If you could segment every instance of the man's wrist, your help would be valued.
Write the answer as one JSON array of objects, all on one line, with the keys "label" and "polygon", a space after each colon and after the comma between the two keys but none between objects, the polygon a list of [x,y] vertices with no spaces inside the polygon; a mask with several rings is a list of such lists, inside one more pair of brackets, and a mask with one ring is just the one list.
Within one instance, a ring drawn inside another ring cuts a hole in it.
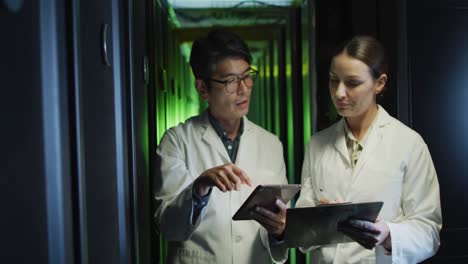
[{"label": "man's wrist", "polygon": [[280,241],[284,240],[284,232],[280,234],[271,234],[272,237],[278,241]]},{"label": "man's wrist", "polygon": [[383,248],[389,253],[393,252],[392,251],[391,238],[390,232],[382,244]]},{"label": "man's wrist", "polygon": [[193,188],[195,195],[196,195],[201,198],[202,197],[207,196],[210,191],[210,186],[207,186],[203,184],[197,179],[198,180],[195,180]]},{"label": "man's wrist", "polygon": [[269,233],[269,242],[270,246],[274,246],[272,247],[278,246],[284,243],[284,233],[280,235],[276,235],[271,233]]}]

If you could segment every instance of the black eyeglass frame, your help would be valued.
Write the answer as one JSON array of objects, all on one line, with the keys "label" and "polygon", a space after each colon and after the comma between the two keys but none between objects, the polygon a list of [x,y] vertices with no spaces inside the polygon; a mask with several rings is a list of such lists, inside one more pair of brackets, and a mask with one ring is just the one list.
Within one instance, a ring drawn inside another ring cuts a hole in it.
[{"label": "black eyeglass frame", "polygon": [[[240,83],[242,81],[243,81],[245,86],[249,88],[253,87],[258,76],[258,70],[251,68],[250,67],[249,72],[249,73],[242,77],[236,76],[238,75],[233,75],[234,78],[235,76],[235,80],[220,80],[207,77],[202,77],[203,80],[212,81],[218,83],[225,85],[224,86],[225,91],[229,94],[233,94],[234,93],[239,89]],[[236,90],[232,91],[232,92],[228,90],[227,86],[233,82],[237,82],[237,86]],[[247,85],[245,81],[249,76],[252,80],[252,85]],[[253,79],[252,77],[253,74]]]}]

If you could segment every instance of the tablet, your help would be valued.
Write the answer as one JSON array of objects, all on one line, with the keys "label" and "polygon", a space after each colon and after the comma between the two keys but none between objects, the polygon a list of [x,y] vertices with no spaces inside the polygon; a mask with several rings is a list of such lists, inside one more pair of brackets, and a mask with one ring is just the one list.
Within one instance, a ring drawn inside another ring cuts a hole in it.
[{"label": "tablet", "polygon": [[277,207],[275,203],[276,199],[279,198],[285,203],[288,203],[300,189],[301,185],[299,184],[282,184],[278,185],[258,185],[242,205],[234,215],[232,219],[235,220],[253,220],[252,216],[250,215],[250,211],[254,209],[256,206],[260,206],[272,211],[277,211]]},{"label": "tablet", "polygon": [[293,208],[287,210],[286,226],[284,238],[285,242],[288,247],[306,247],[341,243],[354,242],[351,238],[338,230],[338,223],[343,222],[351,218],[365,220],[375,222],[380,211],[384,203],[378,200],[377,202],[334,204],[321,205],[314,207]]}]

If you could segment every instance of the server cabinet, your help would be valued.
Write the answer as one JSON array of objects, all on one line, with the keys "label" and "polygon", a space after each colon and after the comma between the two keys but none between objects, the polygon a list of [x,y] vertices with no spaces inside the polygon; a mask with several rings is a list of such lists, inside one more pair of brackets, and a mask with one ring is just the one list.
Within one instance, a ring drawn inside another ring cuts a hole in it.
[{"label": "server cabinet", "polygon": [[0,80],[2,91],[0,99],[2,121],[1,138],[2,172],[1,199],[3,212],[0,263],[150,263],[150,220],[148,160],[148,112],[144,71],[145,53],[145,1],[128,1],[110,0],[98,1],[84,0],[62,1],[56,0],[22,1],[0,0],[0,33],[2,37],[0,44]]},{"label": "server cabinet", "polygon": [[151,1],[133,0],[127,2],[127,14],[128,18],[126,30],[127,33],[125,38],[128,42],[128,63],[129,80],[128,84],[129,90],[129,117],[128,121],[130,129],[129,132],[129,159],[131,164],[130,169],[129,188],[130,186],[130,212],[132,216],[130,222],[132,229],[131,234],[131,238],[134,242],[132,245],[134,249],[133,263],[151,263],[151,257],[153,246],[151,242],[151,230],[152,218],[151,203],[152,199],[151,192],[150,166],[151,162],[150,147],[150,126],[155,124],[154,119],[150,119],[150,101],[154,100],[149,94],[150,68],[147,40],[147,21],[150,15],[147,16],[147,9],[151,9]]},{"label": "server cabinet", "polygon": [[128,137],[128,104],[129,92],[126,85],[128,80],[125,65],[126,55],[124,41],[125,32],[122,1],[112,0],[95,1],[91,0],[72,1],[71,8],[72,44],[74,82],[73,91],[75,144],[76,148],[76,222],[76,233],[79,246],[77,256],[81,263],[130,263],[134,253],[132,235],[130,203],[130,183]]},{"label": "server cabinet", "polygon": [[412,1],[406,1],[408,72],[410,79],[407,91],[401,91],[409,97],[410,121],[412,127],[422,135],[430,150],[437,172],[440,185],[443,222],[443,227],[441,233],[441,246],[437,256],[426,262],[429,263],[468,263],[468,251],[465,246],[468,241],[468,198],[466,191],[468,184],[468,165],[466,161],[468,154],[468,141],[466,137],[468,130],[468,122],[466,116],[468,107],[466,103],[468,79],[466,72],[468,71],[468,53],[466,49],[468,42],[467,26],[468,22],[468,4],[464,1],[453,1],[431,0],[422,5],[418,5]]},{"label": "server cabinet", "polygon": [[65,7],[61,1],[13,1],[1,0],[0,5],[0,76],[1,94],[0,98],[1,132],[1,188],[1,240],[0,263],[74,263],[73,256],[72,216],[71,207],[70,147],[68,135],[68,101],[65,38]]}]

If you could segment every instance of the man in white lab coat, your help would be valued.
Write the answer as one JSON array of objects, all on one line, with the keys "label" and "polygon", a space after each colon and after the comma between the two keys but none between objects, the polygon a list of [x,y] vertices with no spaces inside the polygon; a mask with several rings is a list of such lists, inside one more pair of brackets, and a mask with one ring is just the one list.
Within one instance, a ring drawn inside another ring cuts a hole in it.
[{"label": "man in white lab coat", "polygon": [[223,30],[212,30],[207,37],[196,40],[192,47],[190,62],[196,80],[195,85],[200,97],[209,104],[208,110],[167,131],[157,149],[157,171],[154,195],[157,207],[155,217],[158,228],[162,234],[169,242],[168,263],[269,263],[273,259],[277,262],[284,262],[287,258],[287,250],[281,238],[285,227],[286,205],[277,200],[278,212],[272,212],[260,207],[253,213],[256,221],[233,221],[231,217],[258,184],[282,184],[287,183],[282,145],[277,137],[249,121],[246,117],[249,107],[251,90],[255,80],[256,71],[250,67],[251,57],[247,46],[236,34]]}]

